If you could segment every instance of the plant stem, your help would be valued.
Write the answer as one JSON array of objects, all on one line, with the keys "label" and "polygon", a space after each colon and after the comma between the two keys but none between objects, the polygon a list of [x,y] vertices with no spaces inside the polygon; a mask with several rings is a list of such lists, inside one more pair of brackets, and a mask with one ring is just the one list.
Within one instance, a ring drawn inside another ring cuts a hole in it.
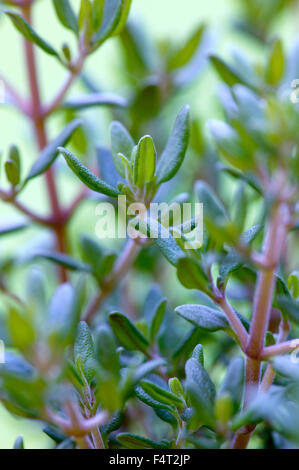
[{"label": "plant stem", "polygon": [[101,433],[98,427],[97,427],[92,431],[92,435],[94,442],[96,450],[97,449],[105,449],[104,441],[103,441]]},{"label": "plant stem", "polygon": [[[247,359],[246,364],[246,384],[244,400],[244,410],[256,394],[260,383],[261,367],[261,357],[264,347],[265,335],[267,330],[272,304],[275,281],[275,274],[285,242],[287,234],[286,226],[289,213],[287,204],[278,201],[274,203],[267,232],[265,237],[263,254],[266,261],[267,267],[259,272],[256,287],[253,305],[253,316],[248,343],[246,350]],[[250,426],[241,432],[235,435],[231,444],[231,448],[246,448],[250,439],[254,426]]]},{"label": "plant stem", "polygon": [[91,441],[89,437],[89,436],[86,435],[82,437],[77,437],[76,440],[77,447],[80,449],[94,449],[94,446],[93,446]]},{"label": "plant stem", "polygon": [[217,301],[218,305],[220,306],[226,315],[230,322],[234,331],[238,337],[243,351],[245,351],[248,340],[248,336],[247,332],[245,328],[239,319],[235,312],[231,306],[227,301],[225,297],[222,298],[218,300]]},{"label": "plant stem", "polygon": [[125,248],[123,252],[116,263],[114,270],[111,276],[107,280],[102,287],[100,294],[95,297],[89,306],[83,318],[83,320],[89,323],[106,298],[107,298],[114,289],[117,284],[126,274],[132,265],[136,257],[140,250],[140,246],[135,239],[129,239]]},{"label": "plant stem", "polygon": [[[31,113],[31,117],[35,132],[39,148],[41,151],[47,144],[47,140],[45,126],[45,121],[41,114],[41,104],[35,57],[33,46],[31,42],[25,40],[25,50],[29,83],[31,95],[31,105],[32,109]],[[61,211],[56,188],[53,169],[51,167],[45,174],[51,208],[53,216],[60,216]],[[65,228],[63,224],[55,226],[56,241],[58,251],[62,253],[66,252],[66,239]],[[31,24],[31,2],[27,5],[22,7],[23,17]],[[61,282],[65,282],[67,279],[66,270],[60,267],[59,269]]]},{"label": "plant stem", "polygon": [[295,339],[288,341],[284,342],[270,346],[264,349],[262,354],[261,357],[263,360],[268,358],[286,353],[289,353],[293,351],[299,347],[299,339]]},{"label": "plant stem", "polygon": [[272,303],[275,280],[275,275],[285,241],[286,237],[286,218],[288,214],[288,209],[286,204],[277,204],[274,208],[266,236],[265,243],[264,254],[270,268],[261,270],[258,276],[253,308],[253,316],[248,344],[246,351],[247,355],[252,358],[258,359],[260,356],[264,347],[264,342],[266,331],[268,326]]},{"label": "plant stem", "polygon": [[13,102],[17,109],[18,109],[23,113],[28,116],[30,116],[30,110],[28,104],[19,94],[15,89],[6,79],[3,75],[0,75],[0,82],[2,81],[4,85],[5,91],[6,93],[6,90],[9,94]]},{"label": "plant stem", "polygon": [[[271,363],[268,363],[266,370],[261,383],[260,390],[260,391],[264,392],[268,390],[273,382],[275,376],[275,372]],[[288,321],[282,320],[279,327],[279,331],[277,341],[277,345],[279,345],[285,341],[287,337],[290,330],[290,326]],[[299,340],[296,340],[299,347]]]}]

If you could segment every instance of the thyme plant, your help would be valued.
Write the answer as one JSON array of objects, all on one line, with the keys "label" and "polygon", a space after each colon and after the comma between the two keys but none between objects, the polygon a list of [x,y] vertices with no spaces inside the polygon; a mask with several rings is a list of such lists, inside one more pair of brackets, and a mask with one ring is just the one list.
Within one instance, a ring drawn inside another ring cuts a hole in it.
[{"label": "thyme plant", "polygon": [[[203,449],[261,447],[287,448],[299,446],[298,330],[299,316],[299,278],[297,262],[298,198],[298,98],[290,83],[297,78],[294,63],[296,50],[286,54],[281,39],[271,37],[271,26],[279,14],[295,2],[273,2],[271,10],[260,10],[259,22],[254,21],[259,2],[242,2],[242,28],[263,42],[263,59],[256,64],[238,51],[229,62],[211,51],[204,66],[214,69],[221,84],[219,98],[223,119],[206,122],[193,117],[196,110],[186,105],[179,110],[175,99],[199,77],[207,47],[206,25],[200,24],[183,43],[148,44],[138,23],[128,20],[131,0],[81,0],[77,10],[69,0],[51,0],[58,22],[75,36],[75,53],[65,42],[59,50],[37,32],[31,16],[37,0],[2,1],[4,14],[24,43],[24,54],[30,94],[25,99],[1,73],[10,106],[14,106],[32,126],[38,155],[28,172],[23,170],[25,154],[14,144],[2,155],[6,184],[0,188],[0,199],[27,218],[11,226],[1,222],[0,235],[7,238],[34,225],[51,235],[52,244],[38,246],[19,257],[17,253],[0,258],[0,287],[2,302],[0,336],[5,345],[5,362],[0,365],[0,401],[12,414],[44,422],[43,431],[52,439],[54,448],[74,449]],[[120,201],[124,201],[124,209],[135,208],[129,215],[127,239],[119,252],[100,242],[82,226],[72,241],[72,220],[86,202],[94,218],[94,204],[109,203],[120,212]],[[102,90],[86,72],[86,60],[113,36],[119,44],[129,92],[126,97]],[[49,102],[42,102],[35,52],[37,47],[67,70],[65,80]],[[95,141],[87,134],[83,110],[103,106],[110,108],[110,148],[98,143],[94,149],[96,164],[88,157]],[[50,203],[49,213],[38,213],[23,201],[23,194],[36,178],[43,178]],[[192,216],[176,224],[175,207],[182,213],[185,202],[202,203],[204,228],[201,246],[192,240],[197,221]],[[64,177],[78,185],[78,192],[67,206],[62,203]],[[66,124],[53,138],[48,138],[48,119],[60,113]],[[15,273],[21,266],[26,272],[26,287],[15,288]],[[77,79],[86,92],[79,96],[66,96]],[[163,203],[154,221],[148,217],[151,203]],[[163,113],[165,107],[178,108],[170,126]],[[15,441],[15,448],[25,447],[21,436]],[[147,295],[139,294],[140,285],[146,285]]]}]

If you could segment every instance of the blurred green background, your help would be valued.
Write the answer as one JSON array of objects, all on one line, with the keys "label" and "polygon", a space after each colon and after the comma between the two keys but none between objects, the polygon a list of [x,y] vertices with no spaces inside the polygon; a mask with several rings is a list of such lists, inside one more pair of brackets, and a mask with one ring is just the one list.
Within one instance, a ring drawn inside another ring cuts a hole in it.
[{"label": "blurred green background", "polygon": [[[257,57],[262,53],[261,46],[234,31],[231,22],[237,14],[235,0],[183,0],[133,0],[131,16],[143,22],[150,34],[160,39],[170,37],[178,43],[191,32],[193,28],[203,21],[209,25],[214,49],[227,56],[231,47],[237,45]],[[0,71],[23,93],[27,93],[27,83],[23,59],[23,44],[9,21],[1,15],[0,22]],[[126,95],[126,91],[120,64],[120,51],[117,38],[109,41],[94,55],[88,61],[87,68],[101,89]],[[4,105],[0,105],[0,150],[5,151],[13,142],[19,145],[28,168],[36,156],[30,126],[18,112]],[[179,104],[191,103],[193,115],[198,115],[206,120],[219,114],[216,96],[217,78],[210,68],[206,67],[205,71],[190,89],[179,97]],[[51,445],[50,441],[41,431],[41,425],[29,423],[25,420],[15,419],[0,407],[0,448],[11,448],[16,437],[22,433],[27,448],[43,448]],[[72,37],[60,27],[54,15],[50,0],[38,0],[33,16],[39,19],[35,26],[42,36],[50,39],[52,44],[59,46],[66,40],[72,45]],[[55,91],[65,72],[54,60],[43,54],[38,52],[38,62],[43,100],[49,99]],[[37,178],[21,196],[36,210],[41,210],[48,204],[42,179]],[[111,118],[108,110],[98,110],[92,112],[93,119],[98,120],[98,133],[95,140],[99,143],[108,143],[108,125]],[[37,230],[31,229],[24,236],[16,235],[10,238],[9,242],[1,240],[0,253],[16,252],[35,235]],[[76,217],[74,223],[75,229],[83,224],[87,229],[94,230],[94,206],[86,204]],[[276,27],[287,43],[297,30],[297,22],[283,15]],[[71,200],[76,187],[73,177],[70,173],[65,173],[63,182],[62,196],[65,201]],[[11,207],[0,202],[0,221],[19,216]],[[49,127],[50,136],[56,134],[60,119],[56,117],[51,120]],[[6,185],[2,170],[0,173],[0,186]],[[72,89],[73,94],[81,89],[79,83]],[[14,282],[22,284],[22,272]]]}]

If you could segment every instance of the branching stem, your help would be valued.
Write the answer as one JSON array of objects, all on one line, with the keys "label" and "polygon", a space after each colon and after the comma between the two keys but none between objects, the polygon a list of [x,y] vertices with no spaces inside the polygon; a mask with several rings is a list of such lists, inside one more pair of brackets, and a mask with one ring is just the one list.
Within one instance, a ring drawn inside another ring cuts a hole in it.
[{"label": "branching stem", "polygon": [[93,317],[102,304],[114,289],[118,283],[126,274],[132,265],[138,254],[140,250],[140,246],[135,239],[129,239],[125,248],[123,252],[116,263],[114,270],[111,276],[107,280],[102,287],[100,294],[95,297],[92,301],[87,310],[83,318],[84,321],[90,323]]}]

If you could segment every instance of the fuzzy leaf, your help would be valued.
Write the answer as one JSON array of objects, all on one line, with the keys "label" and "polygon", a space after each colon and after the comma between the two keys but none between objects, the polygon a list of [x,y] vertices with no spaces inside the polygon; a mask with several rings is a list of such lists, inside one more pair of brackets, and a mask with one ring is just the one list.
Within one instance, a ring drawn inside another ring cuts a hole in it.
[{"label": "fuzzy leaf", "polygon": [[38,35],[24,18],[18,13],[12,10],[7,10],[3,10],[8,16],[18,31],[29,41],[35,44],[47,53],[54,56],[59,57],[55,49],[47,42]]},{"label": "fuzzy leaf", "polygon": [[138,350],[142,351],[145,355],[149,355],[147,351],[149,344],[147,340],[143,335],[131,321],[124,315],[116,312],[109,315],[109,322],[112,329],[116,337],[122,346],[129,350]]},{"label": "fuzzy leaf", "polygon": [[93,107],[100,106],[104,106],[119,107],[124,108],[128,106],[127,100],[119,95],[111,93],[93,93],[87,94],[71,98],[62,104],[63,109],[79,110],[86,109]]},{"label": "fuzzy leaf", "polygon": [[42,258],[64,267],[65,268],[70,270],[77,271],[90,272],[90,267],[86,264],[80,262],[73,258],[68,255],[67,255],[60,253],[42,251],[34,253],[34,258]]},{"label": "fuzzy leaf", "polygon": [[94,47],[95,49],[101,45],[108,37],[112,35],[120,23],[122,16],[123,0],[106,0],[105,2],[102,19],[101,26],[98,32],[94,35],[93,40]]},{"label": "fuzzy leaf", "polygon": [[173,178],[178,171],[182,164],[187,150],[189,139],[189,116],[190,110],[189,106],[185,106],[179,113],[176,119],[173,130],[170,136],[167,144],[158,162],[156,174],[157,176],[157,185],[168,181]]},{"label": "fuzzy leaf", "polygon": [[205,291],[207,285],[208,279],[206,275],[199,264],[194,260],[190,258],[186,257],[182,257],[178,260],[177,267],[177,275],[179,279],[183,286],[189,289],[197,289]]},{"label": "fuzzy leaf", "polygon": [[122,6],[121,15],[118,24],[116,28],[113,32],[113,36],[117,35],[121,33],[126,23],[127,18],[129,14],[132,1],[133,0],[122,0]]},{"label": "fuzzy leaf", "polygon": [[189,63],[194,56],[201,42],[205,29],[205,25],[200,25],[184,45],[172,55],[168,63],[169,69],[176,69],[184,66]]},{"label": "fuzzy leaf", "polygon": [[62,25],[71,30],[75,32],[79,31],[78,30],[78,24],[76,16],[70,3],[69,0],[53,0],[54,7],[58,18]]},{"label": "fuzzy leaf", "polygon": [[95,375],[95,368],[94,364],[95,354],[95,348],[94,344],[88,325],[83,321],[79,323],[77,333],[76,339],[74,347],[74,354],[76,362],[79,356],[82,360],[84,375],[89,383]]},{"label": "fuzzy leaf", "polygon": [[88,168],[83,165],[78,159],[67,150],[59,146],[58,150],[64,157],[68,165],[71,169],[84,184],[89,188],[94,191],[99,193],[104,194],[113,198],[117,198],[119,194],[119,191],[98,178],[97,176],[90,172]]},{"label": "fuzzy leaf", "polygon": [[215,331],[229,328],[229,324],[224,314],[219,310],[214,309],[201,305],[183,305],[176,308],[175,311],[177,313],[182,317],[196,326],[202,329],[213,332]]},{"label": "fuzzy leaf", "polygon": [[110,127],[111,141],[111,149],[114,162],[116,168],[118,172],[121,176],[125,178],[125,174],[124,167],[118,157],[118,154],[122,154],[130,161],[132,151],[135,144],[131,136],[125,127],[118,121],[113,121]]},{"label": "fuzzy leaf", "polygon": [[165,299],[161,299],[161,301],[155,306],[155,310],[153,315],[152,318],[150,328],[150,339],[153,343],[159,331],[165,315],[166,310],[167,300]]},{"label": "fuzzy leaf", "polygon": [[210,219],[220,221],[227,221],[228,217],[227,212],[222,203],[219,199],[210,185],[204,181],[197,181],[196,183],[195,190],[197,194],[199,201],[203,203],[204,211],[204,216],[208,216]]},{"label": "fuzzy leaf", "polygon": [[181,407],[185,404],[184,403],[181,398],[169,391],[159,386],[152,382],[146,380],[140,382],[140,387],[150,396],[155,400],[156,400],[161,403],[171,406]]},{"label": "fuzzy leaf", "polygon": [[145,183],[152,181],[155,173],[156,165],[156,151],[154,143],[150,136],[145,136],[140,139],[138,144],[137,151],[134,160],[133,170],[134,178],[134,184],[141,188],[143,187]]},{"label": "fuzzy leaf", "polygon": [[12,223],[1,225],[0,226],[0,237],[9,234],[21,231],[24,229],[29,227],[29,224],[25,222],[14,222],[16,223]]},{"label": "fuzzy leaf", "polygon": [[211,61],[215,69],[221,78],[227,85],[231,87],[236,84],[241,84],[246,85],[246,83],[242,77],[237,71],[236,69],[232,67],[227,64],[221,59],[213,55],[210,56],[210,61]]},{"label": "fuzzy leaf", "polygon": [[62,146],[67,144],[78,127],[81,126],[82,122],[80,119],[76,119],[67,125],[63,131],[53,140],[45,148],[40,154],[35,162],[32,166],[26,179],[25,183],[27,183],[29,180],[38,176],[45,172],[53,163],[57,157],[59,153],[58,147]]},{"label": "fuzzy leaf", "polygon": [[122,433],[117,435],[117,439],[122,446],[128,449],[168,449],[170,444],[169,441],[163,441],[159,442],[148,439],[134,434],[128,433]]},{"label": "fuzzy leaf", "polygon": [[276,86],[279,84],[283,77],[285,69],[285,62],[283,48],[281,40],[277,38],[274,42],[272,46],[270,55],[265,74],[266,76],[266,80],[269,85]]}]

